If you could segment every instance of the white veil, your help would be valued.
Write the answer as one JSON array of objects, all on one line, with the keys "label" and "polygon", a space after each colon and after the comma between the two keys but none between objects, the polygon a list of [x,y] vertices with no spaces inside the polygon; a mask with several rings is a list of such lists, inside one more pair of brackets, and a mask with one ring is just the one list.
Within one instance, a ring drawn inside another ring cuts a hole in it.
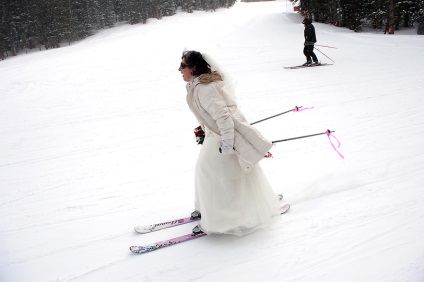
[{"label": "white veil", "polygon": [[[214,60],[210,54],[205,52],[206,53],[201,53],[204,59],[210,66],[212,71],[214,71],[218,72],[221,76],[224,84],[222,88],[236,103],[237,99],[236,101],[235,89],[237,84],[237,81],[231,77],[227,71],[223,68]],[[192,49],[184,48],[184,52],[187,51],[194,50]]]},{"label": "white veil", "polygon": [[237,81],[230,76],[228,72],[215,61],[209,53],[202,53],[202,56],[206,62],[210,65],[212,71],[217,71],[221,76],[223,80],[224,84],[222,88],[235,102],[236,100],[235,90],[237,82]]}]

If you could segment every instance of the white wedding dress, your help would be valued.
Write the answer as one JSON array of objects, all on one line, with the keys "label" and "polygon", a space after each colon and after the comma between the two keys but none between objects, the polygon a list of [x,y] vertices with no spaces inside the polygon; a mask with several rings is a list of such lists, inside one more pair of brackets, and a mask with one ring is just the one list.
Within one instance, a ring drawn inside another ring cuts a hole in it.
[{"label": "white wedding dress", "polygon": [[280,204],[277,197],[258,163],[250,172],[244,172],[238,162],[236,155],[225,155],[219,153],[219,148],[221,144],[220,137],[206,128],[205,140],[200,151],[196,165],[195,176],[195,209],[201,212],[201,219],[200,226],[203,232],[210,234],[226,234],[243,235],[251,232],[259,228],[267,227],[276,219],[279,212]]}]

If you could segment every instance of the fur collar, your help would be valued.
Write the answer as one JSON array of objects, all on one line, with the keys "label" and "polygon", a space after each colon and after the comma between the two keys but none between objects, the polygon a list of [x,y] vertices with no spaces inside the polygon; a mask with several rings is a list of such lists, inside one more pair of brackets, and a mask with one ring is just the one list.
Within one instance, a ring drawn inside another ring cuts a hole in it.
[{"label": "fur collar", "polygon": [[212,82],[221,81],[223,80],[221,76],[218,72],[214,71],[210,73],[207,73],[203,74],[198,77],[199,79],[199,83],[204,84],[210,83]]}]

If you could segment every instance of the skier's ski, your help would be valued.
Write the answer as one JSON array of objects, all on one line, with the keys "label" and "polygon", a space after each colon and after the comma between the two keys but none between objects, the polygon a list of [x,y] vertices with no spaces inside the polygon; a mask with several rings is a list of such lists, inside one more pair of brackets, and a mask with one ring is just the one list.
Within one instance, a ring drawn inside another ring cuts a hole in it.
[{"label": "skier's ski", "polygon": [[287,212],[290,208],[290,204],[284,204],[282,207],[281,205],[280,212],[281,215]]},{"label": "skier's ski", "polygon": [[143,234],[152,232],[160,230],[185,224],[192,222],[198,221],[200,218],[196,219],[194,219],[190,217],[185,217],[187,218],[183,218],[166,222],[149,225],[143,226],[137,226],[133,229],[137,232]]},{"label": "skier's ski", "polygon": [[[134,227],[134,230],[139,233],[144,234],[149,233],[160,230],[185,224],[197,221],[201,218],[198,218],[194,219],[190,217],[185,217],[187,218],[183,218],[170,221],[161,223],[154,224],[143,226],[138,226]],[[281,201],[283,199],[283,195],[279,193],[278,198]]]},{"label": "skier's ski", "polygon": [[[205,236],[207,235],[206,233],[203,233],[195,235],[191,234],[188,234],[170,239],[164,241],[160,241],[152,244],[140,246],[132,246],[129,248],[131,252],[139,254],[150,252],[155,250],[173,245],[187,241]],[[284,204],[280,209],[280,213],[283,214],[287,212],[289,210],[290,206],[289,204]]]},{"label": "skier's ski", "polygon": [[322,66],[327,66],[332,65],[334,64],[323,63],[318,63],[320,64],[303,65],[294,66],[284,67],[286,69],[295,69],[306,68]]},{"label": "skier's ski", "polygon": [[202,233],[197,235],[188,234],[174,238],[168,240],[157,242],[153,244],[141,246],[131,246],[130,249],[131,252],[140,254],[149,252],[162,248],[173,245],[201,237],[208,235],[206,233]]}]

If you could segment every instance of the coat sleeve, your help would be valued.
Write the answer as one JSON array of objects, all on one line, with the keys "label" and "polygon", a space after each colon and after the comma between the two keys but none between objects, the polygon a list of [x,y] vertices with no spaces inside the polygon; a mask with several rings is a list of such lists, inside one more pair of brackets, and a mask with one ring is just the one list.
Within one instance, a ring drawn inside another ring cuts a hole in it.
[{"label": "coat sleeve", "polygon": [[201,106],[212,118],[215,122],[220,131],[221,139],[226,141],[229,144],[233,146],[234,144],[234,124],[229,110],[226,103],[221,94],[217,88],[218,86],[214,83],[208,83],[210,84],[200,85],[198,95]]}]

